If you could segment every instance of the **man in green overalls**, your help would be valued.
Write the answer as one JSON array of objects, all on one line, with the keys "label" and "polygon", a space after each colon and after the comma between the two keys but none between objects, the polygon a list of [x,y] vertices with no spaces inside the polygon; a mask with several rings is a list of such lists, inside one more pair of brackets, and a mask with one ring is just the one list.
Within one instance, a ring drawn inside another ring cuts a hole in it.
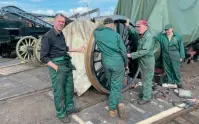
[{"label": "man in green overalls", "polygon": [[[138,104],[145,104],[150,102],[152,97],[152,81],[154,74],[155,63],[154,50],[154,46],[155,42],[154,42],[152,34],[148,31],[148,24],[146,20],[141,20],[137,22],[136,27],[140,36],[140,37],[138,42],[137,51],[126,55],[129,56],[127,57],[134,59],[138,59],[138,63],[139,67],[140,68],[143,75],[143,92],[142,90],[140,101],[139,99]],[[128,31],[130,35],[133,35],[133,33],[129,27],[128,27]],[[128,19],[126,25],[128,26],[129,24]]]},{"label": "man in green overalls", "polygon": [[120,118],[125,118],[125,107],[123,103],[122,102],[122,83],[124,78],[125,72],[125,66],[126,68],[128,62],[127,57],[126,48],[122,39],[120,35],[115,31],[114,30],[114,21],[110,18],[108,18],[104,20],[104,25],[101,25],[97,27],[94,31],[94,35],[95,41],[98,47],[101,54],[102,59],[102,63],[105,70],[106,76],[110,85],[109,104],[109,115],[112,117],[116,116],[118,111]]},{"label": "man in green overalls", "polygon": [[[164,29],[165,33],[160,34],[158,37],[155,37],[157,41],[158,40],[160,42],[162,59],[164,70],[167,76],[168,81],[168,85],[171,84],[177,84],[178,88],[183,88],[182,84],[181,83],[180,68],[180,64],[185,57],[184,47],[181,36],[175,32],[174,33],[173,28],[171,24],[167,24]],[[164,83],[163,85],[165,85]]]},{"label": "man in green overalls", "polygon": [[40,57],[41,61],[49,66],[49,71],[52,82],[52,86],[54,95],[54,100],[57,117],[64,123],[69,123],[71,119],[67,115],[75,110],[73,99],[74,89],[73,78],[72,69],[71,58],[67,52],[69,51],[74,52],[82,52],[84,48],[82,47],[79,49],[72,49],[66,46],[64,35],[63,36],[62,29],[64,28],[66,19],[64,15],[62,14],[58,14],[55,16],[54,23],[54,28],[53,28],[44,35],[41,41],[41,48]]}]

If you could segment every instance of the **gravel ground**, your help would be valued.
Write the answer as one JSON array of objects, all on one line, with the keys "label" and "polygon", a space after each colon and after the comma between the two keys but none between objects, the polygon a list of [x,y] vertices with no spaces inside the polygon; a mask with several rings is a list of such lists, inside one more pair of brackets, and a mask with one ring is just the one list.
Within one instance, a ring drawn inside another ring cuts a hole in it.
[{"label": "gravel ground", "polygon": [[199,62],[194,62],[196,63],[187,64],[183,64],[182,69],[181,67],[181,71],[182,81],[184,85],[184,89],[191,90],[193,95],[193,97],[197,98],[198,100],[199,98]]}]

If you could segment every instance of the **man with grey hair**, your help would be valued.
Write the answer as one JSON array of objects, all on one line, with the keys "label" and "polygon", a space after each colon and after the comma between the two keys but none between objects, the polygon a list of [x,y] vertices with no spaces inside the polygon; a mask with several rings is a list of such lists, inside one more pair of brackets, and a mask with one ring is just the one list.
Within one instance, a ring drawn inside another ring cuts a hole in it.
[{"label": "man with grey hair", "polygon": [[54,95],[54,100],[57,117],[64,123],[69,123],[70,121],[70,117],[69,119],[68,114],[75,110],[73,99],[74,89],[73,78],[72,69],[71,56],[66,52],[83,52],[84,50],[84,46],[78,49],[73,49],[66,46],[65,39],[63,34],[62,31],[65,26],[66,18],[64,15],[59,13],[55,15],[54,23],[54,27],[44,35],[41,41],[41,47],[40,58],[43,63],[47,64],[52,82],[52,86]]}]

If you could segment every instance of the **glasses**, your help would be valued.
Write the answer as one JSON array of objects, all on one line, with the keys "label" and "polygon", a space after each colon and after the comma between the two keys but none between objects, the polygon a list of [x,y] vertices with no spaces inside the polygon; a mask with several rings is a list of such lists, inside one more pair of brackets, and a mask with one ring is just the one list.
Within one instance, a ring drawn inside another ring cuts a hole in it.
[{"label": "glasses", "polygon": [[135,26],[136,28],[140,28],[142,26]]}]

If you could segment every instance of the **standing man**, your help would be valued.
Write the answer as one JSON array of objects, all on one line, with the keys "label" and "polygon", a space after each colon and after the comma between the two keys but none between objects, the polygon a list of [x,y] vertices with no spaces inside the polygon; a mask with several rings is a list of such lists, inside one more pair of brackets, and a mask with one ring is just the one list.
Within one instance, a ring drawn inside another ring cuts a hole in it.
[{"label": "standing man", "polygon": [[[141,69],[143,76],[143,90],[141,96],[141,98],[138,102],[138,104],[145,104],[150,102],[151,101],[152,93],[152,81],[154,74],[155,63],[154,50],[154,42],[152,34],[148,31],[148,24],[146,20],[141,20],[137,22],[136,27],[140,36],[140,37],[138,42],[137,51],[126,55],[130,58],[135,59],[139,58],[138,59],[138,64],[140,69]],[[132,35],[132,33],[129,27],[128,28],[129,34]],[[129,22],[127,18],[127,22],[126,25],[129,26]]]},{"label": "standing man", "polygon": [[168,82],[168,84],[177,84],[178,89],[179,88],[183,88],[182,84],[181,83],[180,68],[180,64],[185,57],[184,47],[181,36],[175,32],[174,33],[173,28],[171,24],[167,24],[164,29],[165,33],[160,34],[158,37],[154,37],[160,42],[161,47],[161,51],[162,59],[164,70],[167,76]]},{"label": "standing man", "polygon": [[125,72],[125,66],[126,68],[128,62],[127,57],[126,49],[123,41],[121,37],[118,33],[114,31],[114,21],[110,18],[106,18],[104,21],[104,25],[101,25],[97,27],[94,31],[94,33],[95,41],[98,47],[102,57],[102,62],[105,70],[106,76],[110,85],[109,104],[109,115],[112,117],[116,116],[118,111],[120,118],[125,118],[126,114],[125,111],[125,107],[123,103],[122,102],[122,83],[124,78]]},{"label": "standing man", "polygon": [[42,62],[48,65],[49,69],[50,76],[52,81],[52,85],[54,96],[54,100],[57,117],[64,123],[69,123],[70,121],[70,117],[69,119],[68,114],[75,110],[73,99],[74,89],[73,80],[72,67],[71,58],[67,52],[69,51],[72,52],[81,52],[83,51],[83,47],[79,49],[72,49],[66,46],[65,39],[63,34],[62,31],[65,26],[66,17],[62,14],[56,14],[55,16],[54,23],[54,27],[44,35],[41,41],[41,50],[40,54],[41,58],[41,62]]}]

